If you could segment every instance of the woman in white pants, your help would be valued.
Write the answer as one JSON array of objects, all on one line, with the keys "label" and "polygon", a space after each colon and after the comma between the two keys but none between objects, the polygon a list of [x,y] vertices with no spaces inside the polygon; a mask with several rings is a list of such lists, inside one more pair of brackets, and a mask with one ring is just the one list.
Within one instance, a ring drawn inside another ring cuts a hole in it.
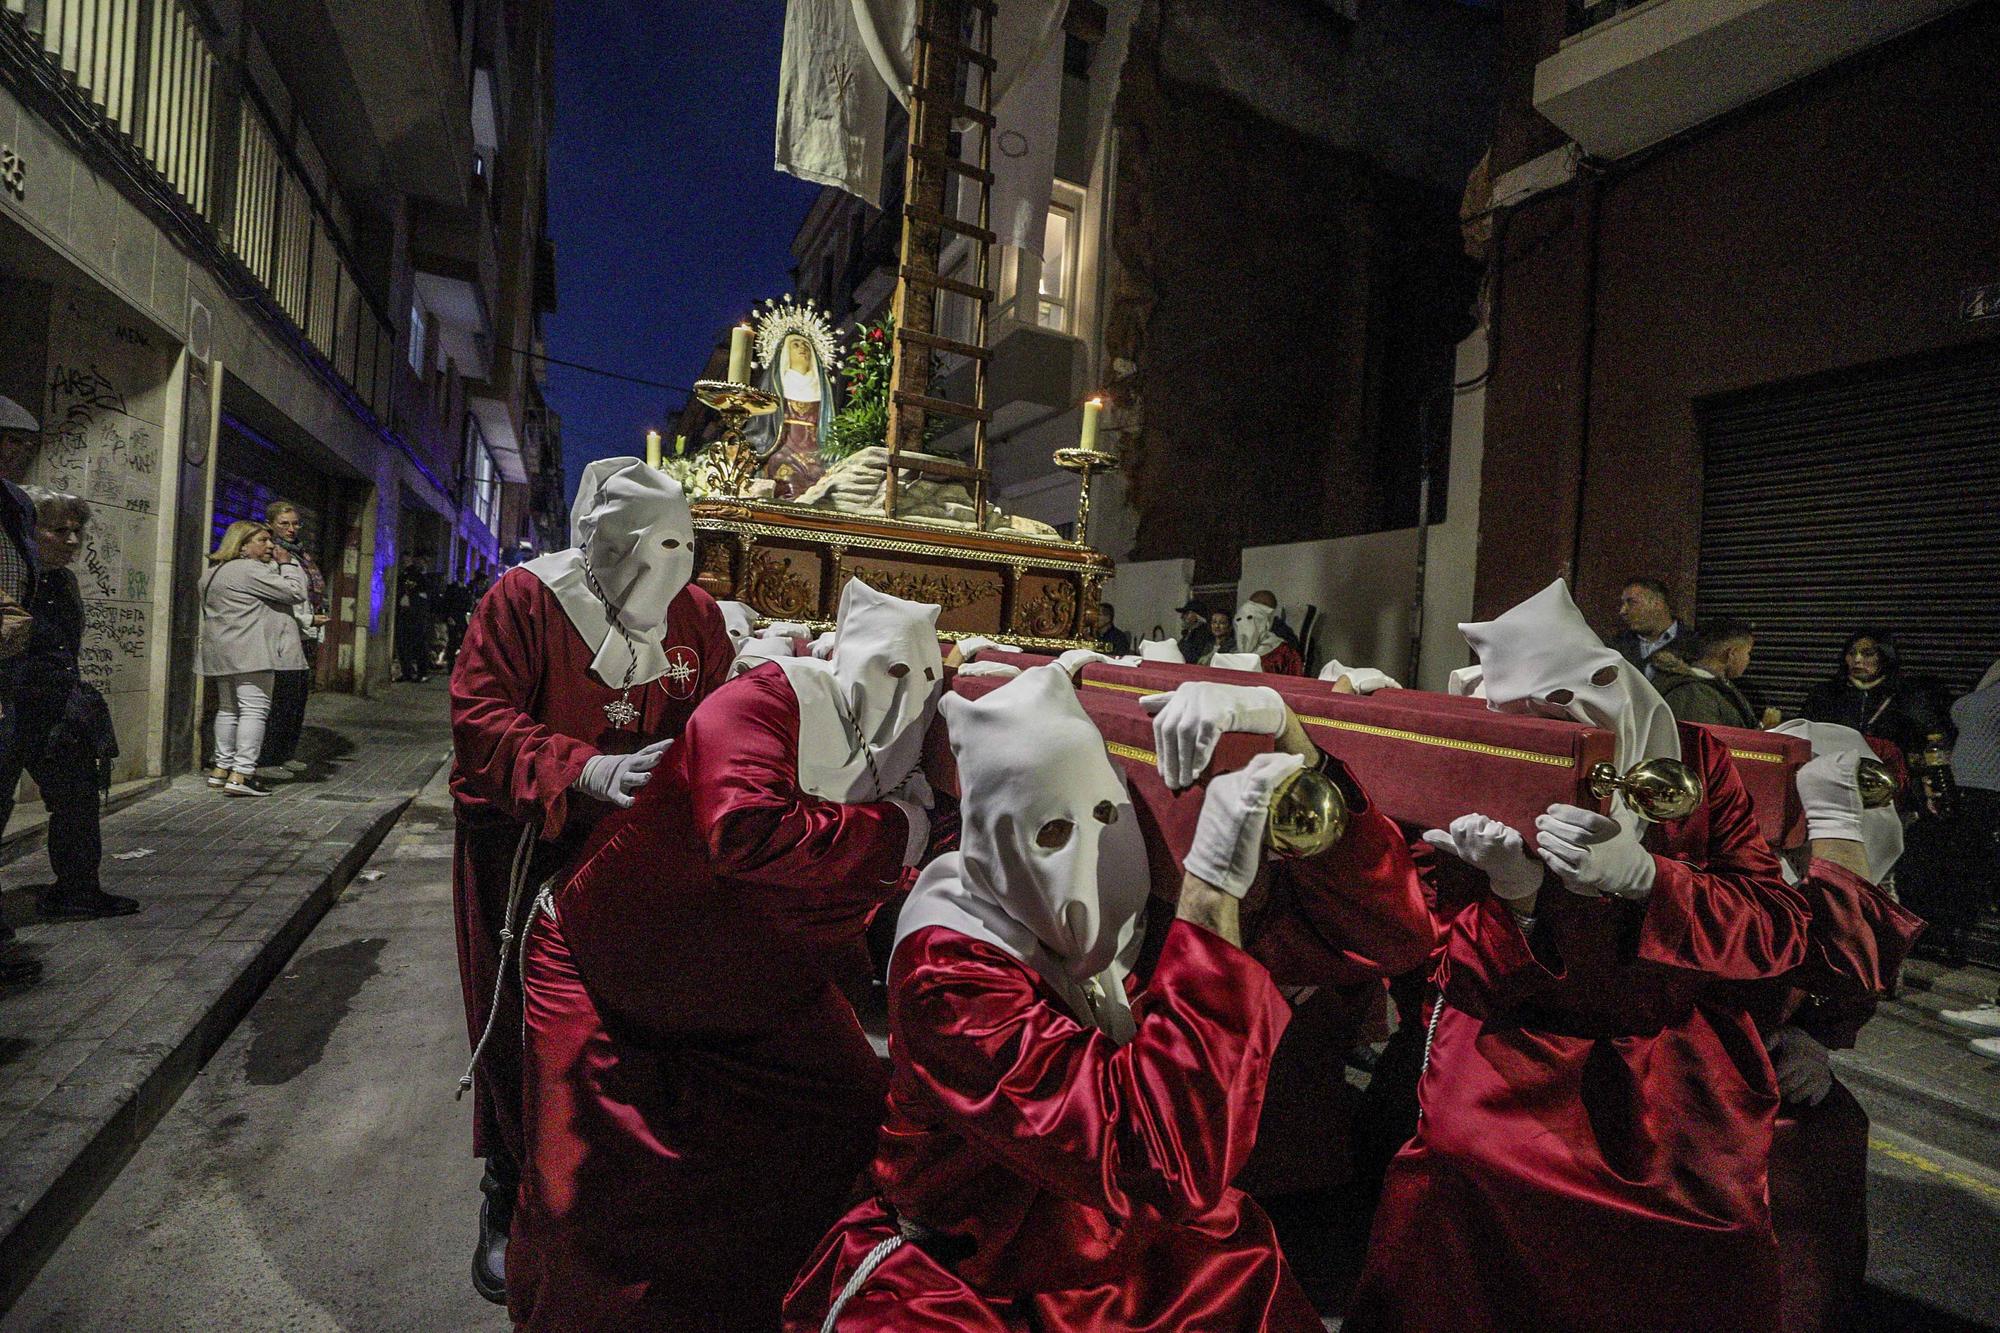
[{"label": "woman in white pants", "polygon": [[271,705],[275,672],[306,668],[293,608],[309,596],[305,572],[275,539],[267,525],[246,520],[232,523],[210,560],[212,568],[203,578],[204,609],[200,653],[201,673],[215,680],[219,703],[215,724],[215,758],[206,780],[229,796],[264,796],[270,793],[254,779]]}]

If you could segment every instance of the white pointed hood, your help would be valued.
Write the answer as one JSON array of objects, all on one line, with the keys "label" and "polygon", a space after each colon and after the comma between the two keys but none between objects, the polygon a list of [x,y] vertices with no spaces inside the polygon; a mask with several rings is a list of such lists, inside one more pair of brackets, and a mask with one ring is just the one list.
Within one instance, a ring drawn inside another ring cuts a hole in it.
[{"label": "white pointed hood", "polygon": [[733,646],[740,652],[745,642],[751,638],[754,632],[755,610],[738,600],[718,601],[717,606]]},{"label": "white pointed hood", "polygon": [[668,668],[662,641],[669,607],[694,575],[694,531],[683,489],[671,477],[633,457],[596,460],[585,469],[571,513],[572,547],[540,557],[523,566],[553,592],[573,627],[594,650],[591,672],[602,684],[640,686],[659,678]]},{"label": "white pointed hood", "polygon": [[[1613,732],[1616,738],[1615,764],[1621,773],[1647,758],[1680,758],[1678,726],[1668,705],[1638,669],[1594,635],[1560,579],[1492,621],[1460,624],[1459,628],[1479,658],[1488,706],[1495,711],[1566,717]],[[1640,818],[1625,806],[1622,795],[1614,801],[1613,814],[1629,826],[1636,826]]]},{"label": "white pointed hood", "polygon": [[[1863,809],[1861,819],[1862,839],[1869,866],[1869,878],[1879,883],[1886,879],[1904,851],[1904,826],[1894,804],[1876,809]],[[1861,732],[1843,725],[1795,719],[1772,729],[1776,733],[1807,739],[1811,745],[1814,758],[1856,751],[1868,760],[1878,757]]]},{"label": "white pointed hood", "polygon": [[1275,633],[1274,628],[1278,613],[1276,609],[1254,601],[1242,603],[1232,619],[1236,643],[1240,652],[1251,653],[1261,658],[1277,649],[1284,641]]},{"label": "white pointed hood", "polygon": [[875,590],[856,577],[843,589],[832,658],[790,657],[779,660],[797,695],[800,713],[799,781],[803,789],[824,799],[846,802],[883,800],[920,764],[925,736],[943,688],[944,670],[936,635],[939,606],[907,601]]},{"label": "white pointed hood", "polygon": [[1077,1019],[1124,1043],[1136,1029],[1123,983],[1139,950],[1150,887],[1146,850],[1130,794],[1107,754],[1102,734],[1083,710],[1067,672],[1054,665],[1033,668],[977,700],[951,694],[941,703],[961,781],[962,847],[927,866],[898,919],[897,942],[925,926],[941,925],[1000,948],[1032,968],[1059,993]]}]

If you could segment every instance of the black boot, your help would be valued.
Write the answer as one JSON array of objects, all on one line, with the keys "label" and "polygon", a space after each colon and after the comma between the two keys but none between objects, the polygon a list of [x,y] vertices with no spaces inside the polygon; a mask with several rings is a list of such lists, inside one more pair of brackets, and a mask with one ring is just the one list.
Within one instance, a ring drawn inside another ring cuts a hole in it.
[{"label": "black boot", "polygon": [[90,919],[129,915],[140,911],[140,902],[134,898],[106,893],[94,886],[82,889],[72,889],[56,886],[37,896],[37,907],[42,916],[59,919]]},{"label": "black boot", "polygon": [[494,1304],[507,1304],[505,1281],[505,1258],[514,1207],[517,1185],[501,1178],[489,1165],[481,1184],[483,1199],[480,1215],[480,1228],[471,1268],[473,1285],[480,1296]]}]

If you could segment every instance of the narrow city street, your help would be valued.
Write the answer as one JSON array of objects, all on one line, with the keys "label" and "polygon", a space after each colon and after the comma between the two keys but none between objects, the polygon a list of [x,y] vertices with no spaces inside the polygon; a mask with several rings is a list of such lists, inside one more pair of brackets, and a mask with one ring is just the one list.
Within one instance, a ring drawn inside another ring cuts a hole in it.
[{"label": "narrow city street", "polygon": [[[469,1109],[451,1097],[466,1056],[448,896],[452,821],[441,767],[370,860],[1,1324],[7,1329],[494,1329],[508,1326],[503,1311],[478,1299],[467,1280],[478,1169],[467,1153]],[[425,686],[441,710],[443,690]]]}]

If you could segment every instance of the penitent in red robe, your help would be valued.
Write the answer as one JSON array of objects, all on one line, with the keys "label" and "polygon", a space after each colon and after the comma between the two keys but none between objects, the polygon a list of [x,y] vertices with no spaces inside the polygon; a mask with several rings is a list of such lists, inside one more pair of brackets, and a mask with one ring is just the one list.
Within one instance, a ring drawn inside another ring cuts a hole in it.
[{"label": "penitent in red robe", "polygon": [[1767,1333],[1779,1319],[1778,1265],[1766,1190],[1777,1089],[1743,985],[1785,976],[1808,957],[1806,898],[1783,881],[1725,749],[1699,727],[1680,726],[1682,753],[1707,782],[1707,801],[1691,818],[1649,830],[1657,881],[1645,903],[1576,896],[1552,881],[1542,891],[1532,945],[1500,900],[1484,893],[1449,919],[1439,980],[1445,998],[1419,1094],[1424,1118],[1389,1170],[1363,1275],[1343,1326],[1353,1333],[1504,1330],[1732,1330]]},{"label": "penitent in red robe", "polygon": [[897,1234],[898,1215],[955,1238],[955,1244],[906,1245],[889,1255],[841,1314],[840,1333],[927,1333],[931,1331],[1262,1330],[1319,1333],[1321,1321],[1286,1268],[1267,1217],[1230,1182],[1251,1150],[1269,1062],[1289,1009],[1262,964],[1199,926],[1175,922],[1148,983],[1127,979],[1138,1030],[1124,1047],[1077,1021],[1041,977],[1010,954],[944,927],[927,927],[901,941],[890,968],[892,1080],[874,1173],[882,1194],[850,1211],[807,1264],[785,1305],[789,1333],[817,1333],[834,1298],[870,1249]]},{"label": "penitent in red robe", "polygon": [[[640,715],[633,725],[614,729],[603,708],[622,695],[588,674],[595,651],[573,628],[554,594],[527,569],[506,573],[479,602],[466,633],[451,679],[454,755],[450,783],[456,821],[453,881],[457,942],[468,1029],[474,1043],[486,1029],[493,998],[510,872],[524,826],[537,825],[527,893],[570,862],[596,814],[611,808],[571,791],[587,760],[601,753],[630,753],[656,740],[677,737],[702,697],[725,680],[735,654],[718,609],[708,593],[689,585],[671,602],[664,640],[670,674],[629,694]],[[506,1019],[495,1024],[474,1081],[474,1153],[518,1164],[520,1152],[520,1024]],[[511,976],[500,1002],[503,1016],[520,1013],[518,978]]]},{"label": "penitent in red robe", "polygon": [[[1770,1183],[1773,1220],[1780,1253],[1783,1333],[1821,1333],[1858,1328],[1868,1244],[1866,1199],[1868,1116],[1839,1080],[1818,1105],[1782,1104],[1775,1124]],[[1778,988],[1765,988],[1766,1013],[1758,1014],[1766,1029],[1796,1024],[1829,1049],[1851,1049],[1861,1026],[1872,1016],[1878,997],[1893,991],[1903,960],[1924,924],[1868,880],[1832,862],[1815,859],[1800,886],[1812,908],[1806,961]]]},{"label": "penitent in red robe", "polygon": [[[1403,838],[1336,763],[1329,766],[1353,809],[1347,837],[1318,858],[1273,866],[1266,903],[1246,910],[1244,951],[1181,921],[1149,933],[1161,943],[1144,983],[1129,981],[1140,1034],[1122,1050],[1076,1022],[1037,976],[1009,955],[940,927],[917,933],[898,948],[890,976],[895,1074],[874,1173],[882,1198],[855,1209],[821,1248],[787,1304],[787,1328],[817,1329],[832,1298],[871,1246],[891,1233],[888,1207],[977,1244],[950,1272],[922,1251],[899,1251],[841,1316],[842,1331],[925,1329],[1320,1329],[1319,1319],[1282,1262],[1267,1217],[1234,1183],[1253,1160],[1270,1176],[1321,1171],[1345,1150],[1335,1085],[1344,1086],[1340,1057],[1318,1028],[1294,1044],[1276,987],[1315,986],[1339,1009],[1381,988],[1383,976],[1415,966],[1431,948],[1431,921]],[[1287,1068],[1287,1082],[1265,1097],[1267,1073]]]},{"label": "penitent in red robe", "polygon": [[887,1075],[829,971],[878,905],[905,880],[906,817],[890,803],[842,804],[810,796],[797,786],[798,712],[789,681],[776,665],[764,665],[733,681],[703,705],[633,808],[602,820],[572,875],[528,935],[525,1100],[528,1155],[508,1256],[510,1311],[523,1329],[683,1329],[717,1333],[775,1329],[788,1282],[848,1201],[872,1149]]}]

